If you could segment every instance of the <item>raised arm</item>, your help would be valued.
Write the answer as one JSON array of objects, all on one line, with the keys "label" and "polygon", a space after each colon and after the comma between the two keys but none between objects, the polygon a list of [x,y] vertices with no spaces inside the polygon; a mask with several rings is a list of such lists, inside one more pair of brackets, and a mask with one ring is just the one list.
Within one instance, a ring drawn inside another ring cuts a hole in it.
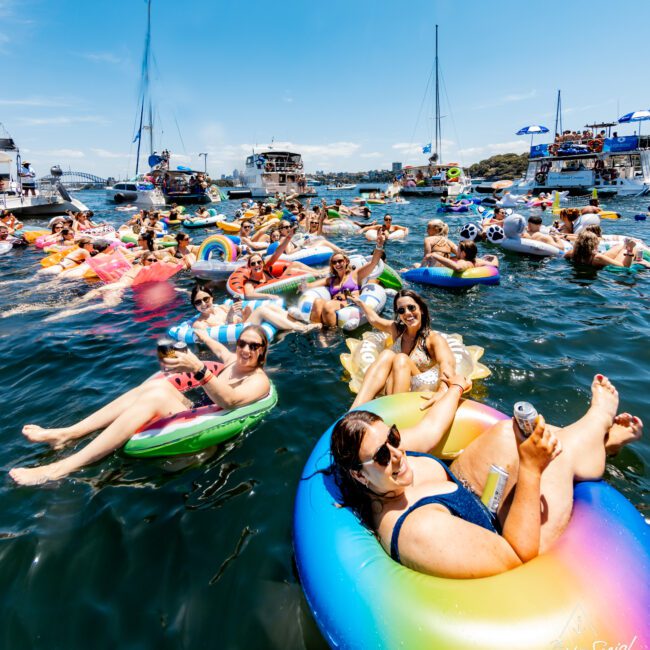
[{"label": "raised arm", "polygon": [[274,252],[269,259],[265,262],[265,266],[272,266],[280,257],[285,251],[292,238],[292,231],[284,238],[281,241]]},{"label": "raised arm", "polygon": [[383,246],[385,239],[381,231],[378,231],[377,238],[377,242],[371,260],[360,268],[355,270],[358,285],[361,285],[363,282],[372,272],[381,259],[383,250]]}]

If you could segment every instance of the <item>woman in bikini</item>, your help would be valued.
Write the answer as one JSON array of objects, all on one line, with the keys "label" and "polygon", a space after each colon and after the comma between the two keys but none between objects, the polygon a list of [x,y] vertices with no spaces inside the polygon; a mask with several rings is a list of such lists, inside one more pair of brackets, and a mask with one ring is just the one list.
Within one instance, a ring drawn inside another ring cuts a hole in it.
[{"label": "woman in bikini", "polygon": [[381,317],[355,297],[350,299],[364,311],[370,325],[387,334],[393,342],[391,347],[383,351],[367,370],[356,398],[351,408],[361,405],[372,399],[382,392],[389,394],[412,391],[435,391],[428,404],[433,403],[447,390],[449,379],[456,371],[456,363],[452,352],[445,338],[430,328],[429,308],[419,294],[410,290],[400,290],[395,296],[393,305],[395,320],[389,320]]},{"label": "woman in bikini", "polygon": [[[101,433],[82,449],[58,461],[33,468],[13,468],[9,474],[17,483],[31,485],[61,478],[103,458],[120,447],[143,426],[154,419],[170,416],[192,408],[192,403],[165,378],[147,381],[114,400],[88,417],[68,427],[47,430],[36,425],[26,425],[22,432],[30,441],[49,443],[55,450],[103,428]],[[240,334],[235,353],[209,337],[205,331],[197,330],[197,335],[225,365],[219,375],[213,375],[199,358],[191,352],[176,351],[176,357],[164,359],[166,369],[172,372],[190,372],[198,380],[203,381],[202,388],[212,402],[224,408],[236,408],[259,400],[269,392],[270,384],[263,367],[266,359],[268,343],[264,330],[256,326],[250,326]]]}]

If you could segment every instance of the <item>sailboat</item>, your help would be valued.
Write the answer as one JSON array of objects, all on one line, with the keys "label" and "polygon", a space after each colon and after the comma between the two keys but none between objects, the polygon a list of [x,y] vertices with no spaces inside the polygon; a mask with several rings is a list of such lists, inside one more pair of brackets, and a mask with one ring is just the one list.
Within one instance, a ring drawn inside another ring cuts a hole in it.
[{"label": "sailboat", "polygon": [[435,86],[434,103],[435,117],[434,121],[435,131],[431,143],[422,148],[423,153],[431,154],[426,165],[410,166],[404,166],[401,182],[400,194],[409,196],[434,197],[445,195],[452,197],[471,192],[471,179],[468,171],[456,162],[444,163],[442,159],[442,136],[440,102],[438,39],[438,25],[435,25]]},{"label": "sailboat", "polygon": [[[138,127],[133,140],[137,144],[135,176],[132,180],[116,183],[106,191],[109,199],[119,203],[128,202],[153,208],[173,203],[183,204],[212,202],[204,174],[183,166],[171,169],[170,165],[171,155],[166,149],[159,155],[154,149],[154,112],[150,81],[150,73],[152,57],[151,44],[151,0],[148,0],[147,15],[147,26],[142,64],[142,71],[139,95],[138,114]],[[140,174],[140,164],[144,137],[148,140],[148,152],[147,161],[150,171]]]}]

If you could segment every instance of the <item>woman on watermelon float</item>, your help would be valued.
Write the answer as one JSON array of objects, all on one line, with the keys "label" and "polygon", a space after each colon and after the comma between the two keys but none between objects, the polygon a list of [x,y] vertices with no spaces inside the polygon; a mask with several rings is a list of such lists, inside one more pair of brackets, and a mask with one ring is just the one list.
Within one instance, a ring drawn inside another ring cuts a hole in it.
[{"label": "woman on watermelon float", "polygon": [[[30,441],[46,443],[57,449],[101,429],[101,433],[81,450],[59,461],[33,468],[13,468],[9,475],[19,484],[32,485],[62,478],[105,457],[120,447],[141,428],[152,420],[170,416],[192,408],[192,403],[165,378],[146,381],[79,422],[65,428],[45,429],[37,425],[26,425],[22,432]],[[211,373],[200,359],[190,351],[185,352],[175,351],[176,357],[163,359],[168,371],[191,373],[200,383],[210,401],[224,408],[235,408],[255,402],[268,394],[271,385],[263,368],[267,356],[268,341],[263,329],[252,324],[240,334],[234,354],[221,344],[198,332],[200,338],[225,365],[217,376]]]},{"label": "woman on watermelon float", "polygon": [[[349,411],[334,427],[331,440],[333,463],[331,468],[342,495],[343,504],[351,508],[396,561],[415,570],[440,577],[463,579],[486,577],[515,568],[549,549],[565,529],[573,510],[573,482],[599,480],[604,473],[606,455],[616,453],[623,445],[641,438],[643,422],[628,413],[617,414],[619,399],[615,388],[606,377],[597,374],[591,386],[592,396],[589,410],[576,422],[563,428],[547,425],[541,415],[532,434],[525,439],[514,420],[501,420],[471,442],[449,468],[429,453],[451,427],[464,390],[471,385],[461,374],[451,378],[449,389],[416,426],[400,429],[375,414],[362,410]],[[496,519],[480,501],[492,462],[508,470],[509,476]]]}]

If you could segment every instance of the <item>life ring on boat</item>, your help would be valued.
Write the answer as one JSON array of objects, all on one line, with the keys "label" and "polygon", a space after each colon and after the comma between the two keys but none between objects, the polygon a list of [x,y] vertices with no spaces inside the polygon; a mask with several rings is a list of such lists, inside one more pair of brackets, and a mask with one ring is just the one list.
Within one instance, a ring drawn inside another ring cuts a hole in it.
[{"label": "life ring on boat", "polygon": [[539,171],[535,176],[535,179],[537,183],[541,184],[545,184],[547,176],[547,174],[543,172]]},{"label": "life ring on boat", "polygon": [[274,171],[274,164],[270,162],[267,162],[265,165],[265,171],[270,172]]},{"label": "life ring on boat", "polygon": [[302,162],[298,163],[297,168],[297,169],[302,170],[304,167],[303,163]]},{"label": "life ring on boat", "polygon": [[461,172],[460,168],[456,167],[453,167],[447,170],[447,178],[450,180],[458,178],[460,176]]},{"label": "life ring on boat", "polygon": [[605,141],[597,139],[593,139],[588,142],[588,146],[591,151],[595,153],[598,153],[602,151],[604,142]]}]

